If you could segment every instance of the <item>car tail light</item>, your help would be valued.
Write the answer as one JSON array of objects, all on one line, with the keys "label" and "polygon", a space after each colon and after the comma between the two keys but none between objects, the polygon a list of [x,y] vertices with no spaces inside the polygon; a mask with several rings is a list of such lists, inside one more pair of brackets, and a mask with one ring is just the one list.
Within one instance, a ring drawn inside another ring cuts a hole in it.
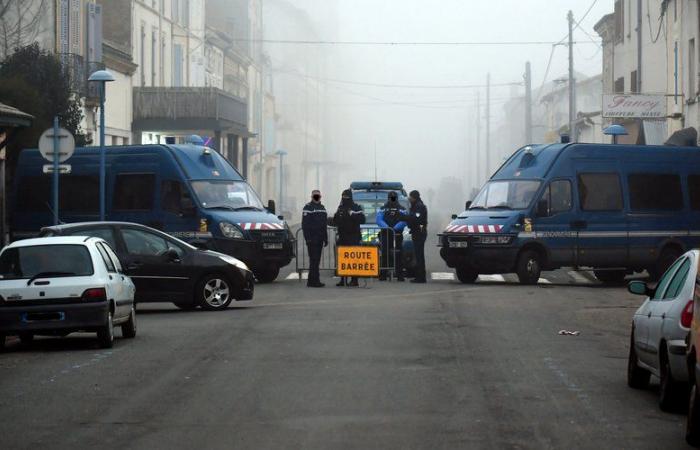
[{"label": "car tail light", "polygon": [[88,289],[83,292],[82,296],[82,300],[85,301],[97,302],[106,300],[106,290],[103,288],[91,288],[93,289]]},{"label": "car tail light", "polygon": [[682,311],[680,321],[682,326],[686,328],[690,328],[692,322],[693,316],[694,303],[691,299],[686,305]]}]

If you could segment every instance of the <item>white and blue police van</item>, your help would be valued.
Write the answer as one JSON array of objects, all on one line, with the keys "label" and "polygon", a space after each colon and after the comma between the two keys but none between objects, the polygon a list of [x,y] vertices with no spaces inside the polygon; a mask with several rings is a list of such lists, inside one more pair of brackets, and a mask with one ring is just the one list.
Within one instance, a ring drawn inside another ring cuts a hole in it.
[{"label": "white and blue police van", "polygon": [[464,212],[456,216],[438,237],[441,256],[463,283],[473,283],[480,274],[516,273],[522,284],[537,284],[541,271],[567,267],[589,270],[603,283],[620,283],[629,273],[647,271],[653,277],[659,277],[679,255],[700,244],[700,149],[692,147],[586,144],[573,143],[527,146],[516,151],[486,183]]}]

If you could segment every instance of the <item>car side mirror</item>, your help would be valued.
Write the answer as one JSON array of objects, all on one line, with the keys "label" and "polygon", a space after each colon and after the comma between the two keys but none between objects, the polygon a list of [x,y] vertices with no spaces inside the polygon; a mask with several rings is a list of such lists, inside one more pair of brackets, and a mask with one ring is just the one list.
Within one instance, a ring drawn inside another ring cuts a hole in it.
[{"label": "car side mirror", "polygon": [[283,221],[284,220],[284,216],[280,215],[278,217],[277,215],[278,219]]},{"label": "car side mirror", "polygon": [[270,199],[271,200],[268,200],[267,210],[272,214],[275,214],[276,212],[276,205],[274,200]]},{"label": "car side mirror", "polygon": [[178,253],[175,249],[171,248],[170,248],[164,253],[165,259],[169,262],[175,262],[180,260],[180,257]]},{"label": "car side mirror", "polygon": [[539,217],[547,217],[550,215],[549,212],[548,204],[547,200],[542,199],[544,200],[539,200],[537,203],[536,212],[536,216]]},{"label": "car side mirror", "polygon": [[472,203],[472,201],[467,201],[465,204],[465,210],[467,210],[471,207]]},{"label": "car side mirror", "polygon": [[628,285],[628,291],[633,294],[638,295],[651,296],[651,291],[648,286],[645,282],[636,280],[637,281],[631,281]]},{"label": "car side mirror", "polygon": [[458,218],[458,215],[456,214],[452,214],[451,218],[453,219],[451,220],[454,220]]}]

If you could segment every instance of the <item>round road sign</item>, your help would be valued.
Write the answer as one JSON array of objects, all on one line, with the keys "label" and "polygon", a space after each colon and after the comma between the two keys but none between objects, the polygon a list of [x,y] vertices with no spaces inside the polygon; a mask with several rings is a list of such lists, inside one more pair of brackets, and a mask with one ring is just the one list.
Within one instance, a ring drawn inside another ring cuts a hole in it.
[{"label": "round road sign", "polygon": [[[58,144],[59,162],[63,163],[73,155],[75,147],[75,141],[73,135],[67,130],[59,127],[58,136]],[[43,157],[50,162],[53,162],[54,158],[54,131],[52,127],[43,132],[39,140],[39,150]]]}]

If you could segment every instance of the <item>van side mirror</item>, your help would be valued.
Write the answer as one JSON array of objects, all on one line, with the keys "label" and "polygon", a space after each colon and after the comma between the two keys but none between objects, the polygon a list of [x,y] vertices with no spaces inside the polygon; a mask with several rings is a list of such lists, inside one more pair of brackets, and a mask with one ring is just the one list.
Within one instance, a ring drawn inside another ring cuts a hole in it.
[{"label": "van side mirror", "polygon": [[183,217],[191,217],[195,216],[196,212],[196,207],[194,203],[190,197],[188,196],[182,198],[181,203],[181,212]]},{"label": "van side mirror", "polygon": [[471,207],[472,203],[472,201],[466,201],[465,206],[465,210],[467,210]]},{"label": "van side mirror", "polygon": [[536,216],[539,217],[547,217],[550,215],[549,212],[548,204],[547,200],[543,199],[537,202],[536,211]]},{"label": "van side mirror", "polygon": [[636,280],[638,281],[631,281],[628,285],[628,291],[633,294],[638,295],[651,296],[653,292],[649,288],[645,282]]},{"label": "van side mirror", "polygon": [[267,210],[272,214],[275,214],[276,212],[276,205],[274,200],[270,199],[271,200],[268,200]]}]

